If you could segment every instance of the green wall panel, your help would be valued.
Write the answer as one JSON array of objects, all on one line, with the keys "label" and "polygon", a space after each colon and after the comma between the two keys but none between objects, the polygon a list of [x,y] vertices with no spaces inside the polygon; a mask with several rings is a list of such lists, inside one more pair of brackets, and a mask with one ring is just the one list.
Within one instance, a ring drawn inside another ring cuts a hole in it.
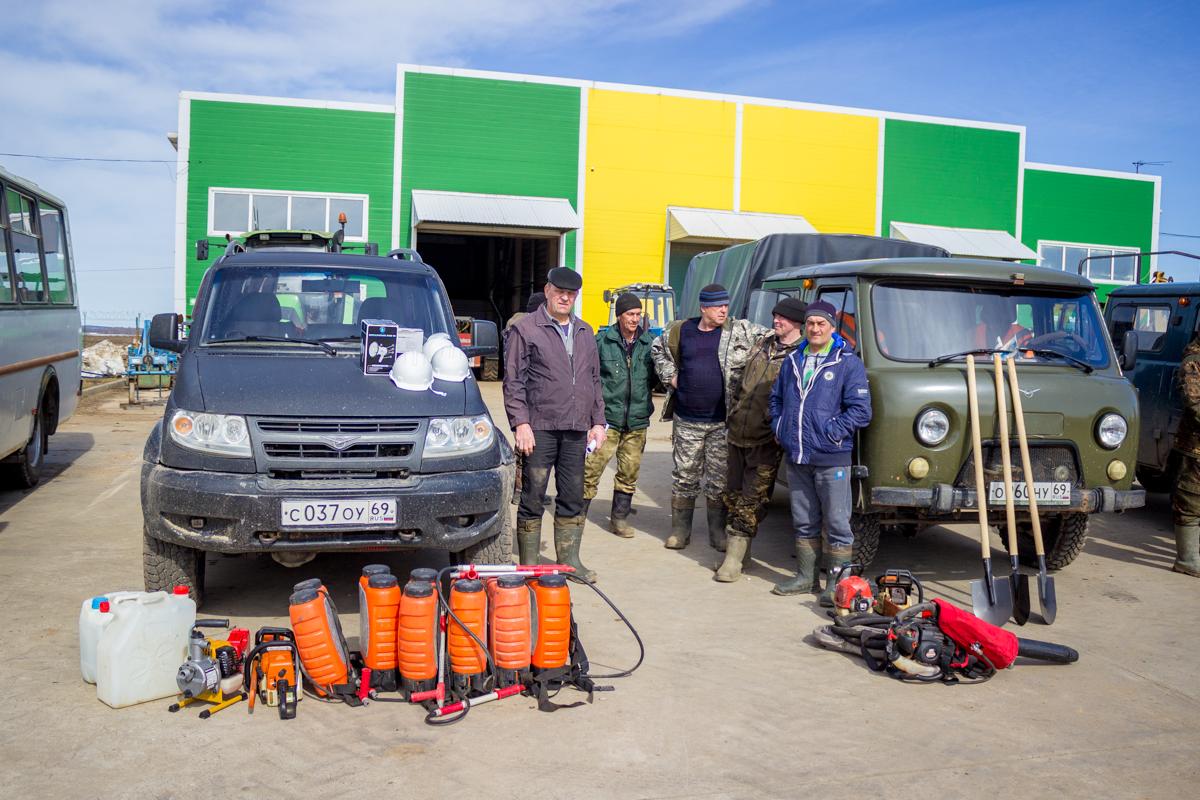
[{"label": "green wall panel", "polygon": [[1020,136],[1018,132],[889,119],[885,127],[884,182],[881,235],[889,235],[891,221],[958,227],[1005,230],[1015,235],[1018,180],[1020,165]]},{"label": "green wall panel", "polygon": [[[1036,251],[1041,240],[1118,247],[1135,247],[1144,251],[1151,251],[1154,216],[1154,185],[1151,181],[1032,169],[1025,170],[1022,242]],[[1149,258],[1143,258],[1138,282],[1145,282],[1149,275]],[[1101,286],[1101,296],[1106,296],[1109,288]]]},{"label": "green wall panel", "polygon": [[[400,240],[407,246],[411,232],[411,192],[415,189],[565,198],[578,210],[578,161],[580,118],[580,89],[574,87],[407,72],[404,82],[400,228]],[[575,266],[575,232],[566,237],[566,264]]]},{"label": "green wall panel", "polygon": [[203,274],[222,250],[213,248],[208,262],[197,262],[193,242],[207,234],[209,187],[220,187],[294,191],[363,194],[369,196],[367,236],[384,251],[390,246],[393,181],[395,118],[393,113],[310,108],[289,106],[192,100],[190,112],[188,186],[187,196],[186,295],[189,312]]}]

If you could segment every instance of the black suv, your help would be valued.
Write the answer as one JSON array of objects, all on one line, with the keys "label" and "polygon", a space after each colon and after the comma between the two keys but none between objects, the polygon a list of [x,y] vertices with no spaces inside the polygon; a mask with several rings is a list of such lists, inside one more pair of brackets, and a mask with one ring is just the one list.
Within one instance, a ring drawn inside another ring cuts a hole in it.
[{"label": "black suv", "polygon": [[[433,268],[400,252],[387,257],[333,253],[260,250],[223,256],[206,274],[200,286],[189,337],[181,338],[178,316],[163,313],[152,319],[151,345],[182,353],[176,383],[162,419],[146,440],[141,485],[144,531],[144,575],[147,591],[185,584],[199,603],[203,593],[205,552],[268,553],[283,565],[300,566],[320,552],[431,548],[448,550],[465,562],[509,562],[512,549],[508,503],[514,483],[513,453],[504,436],[495,428],[473,376],[458,382],[435,380],[427,391],[403,391],[386,375],[363,374],[360,329],[362,319],[384,319],[458,341],[453,312],[441,281]],[[474,321],[469,356],[496,355],[499,339],[494,322]]]}]

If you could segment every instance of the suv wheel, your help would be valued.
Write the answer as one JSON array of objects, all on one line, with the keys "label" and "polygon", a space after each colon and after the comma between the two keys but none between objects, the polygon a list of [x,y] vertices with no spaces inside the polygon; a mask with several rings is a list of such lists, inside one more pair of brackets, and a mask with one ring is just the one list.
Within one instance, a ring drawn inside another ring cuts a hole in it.
[{"label": "suv wheel", "polygon": [[851,528],[854,535],[853,556],[854,562],[867,566],[873,561],[877,554],[880,541],[881,526],[878,514],[854,513],[851,516]]},{"label": "suv wheel", "polygon": [[[1045,548],[1047,569],[1051,571],[1061,570],[1073,562],[1082,551],[1089,529],[1090,515],[1086,513],[1074,512],[1061,515],[1043,517],[1042,522],[1043,543]],[[1027,523],[1020,523],[1018,527],[1019,537],[1020,559],[1023,564],[1036,566],[1036,555],[1031,526]]]},{"label": "suv wheel", "polygon": [[497,381],[500,377],[500,362],[498,358],[483,358],[481,363],[480,374],[481,381]]},{"label": "suv wheel", "polygon": [[12,482],[18,488],[31,489],[39,483],[44,464],[48,441],[48,433],[45,425],[46,405],[43,401],[35,415],[33,427],[30,438],[23,449],[17,454],[15,463],[6,466]]},{"label": "suv wheel", "polygon": [[170,591],[177,585],[188,586],[190,595],[199,608],[203,601],[205,568],[204,551],[155,539],[144,530],[143,557],[144,584],[146,591]]},{"label": "suv wheel", "polygon": [[459,563],[482,564],[512,564],[513,544],[513,530],[512,515],[507,506],[502,506],[500,513],[504,515],[504,519],[501,531],[492,537],[478,542],[455,554],[455,561]]}]

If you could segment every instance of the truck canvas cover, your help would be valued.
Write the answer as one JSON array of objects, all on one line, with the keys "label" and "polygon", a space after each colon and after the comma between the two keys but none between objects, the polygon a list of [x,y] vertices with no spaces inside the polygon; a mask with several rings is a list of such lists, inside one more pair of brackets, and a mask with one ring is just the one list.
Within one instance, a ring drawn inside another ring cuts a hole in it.
[{"label": "truck canvas cover", "polygon": [[911,257],[949,257],[950,253],[939,247],[894,239],[852,234],[772,234],[755,241],[697,255],[691,260],[682,292],[678,302],[678,318],[691,318],[699,315],[698,293],[702,287],[714,282],[722,284],[729,290],[731,297],[729,312],[734,317],[744,317],[750,294],[772,275],[787,268],[835,262],[882,258]]}]

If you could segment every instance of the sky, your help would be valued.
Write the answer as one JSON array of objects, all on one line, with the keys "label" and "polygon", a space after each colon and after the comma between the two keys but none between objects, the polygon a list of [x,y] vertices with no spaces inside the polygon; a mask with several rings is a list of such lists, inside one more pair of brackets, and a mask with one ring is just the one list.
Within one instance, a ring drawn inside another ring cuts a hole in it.
[{"label": "sky", "polygon": [[[81,305],[89,324],[129,324],[137,316],[172,309],[176,158],[166,134],[177,129],[179,91],[204,91],[392,104],[397,62],[545,75],[736,94],[1026,125],[1028,161],[1128,171],[1134,161],[1159,162],[1141,170],[1163,176],[1160,249],[1200,252],[1200,55],[1193,40],[1200,14],[1195,2],[969,2],[700,0],[648,3],[626,0],[460,0],[448,4],[385,0],[223,2],[0,0],[7,33],[0,47],[0,73],[6,77],[0,129],[0,164],[66,200],[70,211]],[[1159,265],[1179,280],[1200,278],[1200,262],[1165,256]]]}]

